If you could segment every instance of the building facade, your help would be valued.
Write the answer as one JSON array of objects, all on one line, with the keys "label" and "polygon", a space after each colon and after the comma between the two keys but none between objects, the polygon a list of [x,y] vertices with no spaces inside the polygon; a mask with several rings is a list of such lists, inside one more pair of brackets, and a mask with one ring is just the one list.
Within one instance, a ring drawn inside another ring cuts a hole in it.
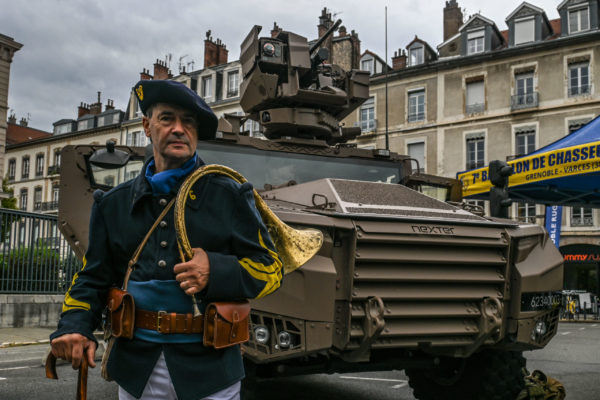
[{"label": "building facade", "polygon": [[4,176],[4,159],[6,138],[8,107],[8,96],[10,72],[10,68],[15,51],[18,51],[23,45],[15,41],[10,37],[0,34],[0,176]]},{"label": "building facade", "polygon": [[[569,134],[600,114],[600,90],[595,83],[600,80],[600,36],[597,0],[566,0],[558,6],[560,19],[549,21],[543,9],[525,2],[506,17],[507,30],[500,31],[494,22],[477,13],[464,21],[456,0],[449,0],[444,10],[444,42],[437,46],[437,55],[426,58],[428,45],[414,40],[405,48],[397,52],[392,60],[394,69],[388,73],[388,128],[390,150],[413,156],[422,172],[452,177],[458,172],[486,165],[493,159],[505,160],[526,154]],[[560,248],[567,256],[571,248],[596,255],[600,254],[600,210],[579,207],[566,209],[563,214]],[[572,265],[567,274],[569,289],[585,288],[598,293],[600,268],[597,263],[586,266],[582,272]],[[380,74],[371,77],[371,89],[374,119],[385,122],[385,77]],[[542,223],[545,207],[533,204],[514,203],[510,215],[516,219]],[[356,141],[359,147],[385,147],[385,126],[378,124],[376,130],[364,132]],[[364,125],[364,114],[359,110],[345,121],[347,125]],[[417,44],[424,49],[424,57],[414,56],[414,62],[405,62]]]}]

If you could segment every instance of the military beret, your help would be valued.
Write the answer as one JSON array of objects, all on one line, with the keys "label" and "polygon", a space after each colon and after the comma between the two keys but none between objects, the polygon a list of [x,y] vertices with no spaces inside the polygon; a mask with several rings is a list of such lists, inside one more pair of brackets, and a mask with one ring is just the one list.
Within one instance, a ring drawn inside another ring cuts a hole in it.
[{"label": "military beret", "polygon": [[170,80],[141,80],[134,86],[134,91],[139,102],[140,108],[145,115],[150,106],[157,103],[164,103],[177,105],[196,113],[198,122],[198,126],[197,131],[199,139],[211,139],[215,137],[218,121],[216,116],[211,109],[198,94],[182,83]]}]

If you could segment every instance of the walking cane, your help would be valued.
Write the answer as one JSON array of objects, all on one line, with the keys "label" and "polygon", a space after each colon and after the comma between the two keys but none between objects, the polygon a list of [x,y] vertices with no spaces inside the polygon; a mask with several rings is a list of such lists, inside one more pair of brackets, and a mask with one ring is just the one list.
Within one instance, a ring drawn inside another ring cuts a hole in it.
[{"label": "walking cane", "polygon": [[[77,391],[76,396],[76,400],[87,400],[87,387],[88,367],[88,363],[85,354],[82,358],[78,373]],[[56,358],[53,353],[49,353],[45,363],[46,377],[50,379],[58,379],[56,371]]]}]

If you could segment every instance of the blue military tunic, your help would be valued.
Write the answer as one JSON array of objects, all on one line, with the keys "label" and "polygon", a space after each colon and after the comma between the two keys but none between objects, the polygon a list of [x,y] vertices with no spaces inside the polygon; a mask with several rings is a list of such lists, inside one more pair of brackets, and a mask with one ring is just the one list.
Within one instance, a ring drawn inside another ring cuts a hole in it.
[{"label": "blue military tunic", "polygon": [[[210,264],[209,284],[197,297],[202,312],[207,303],[214,300],[230,300],[262,297],[276,290],[282,280],[282,266],[268,233],[256,209],[251,184],[239,184],[221,175],[209,175],[198,180],[188,194],[186,206],[186,228],[191,245],[206,250]],[[144,175],[145,167],[137,178],[119,185],[102,196],[96,196],[91,215],[89,245],[82,270],[74,277],[72,286],[66,294],[58,329],[51,335],[51,339],[67,333],[80,333],[95,341],[93,331],[99,327],[108,289],[122,284],[129,259],[169,200],[175,196],[182,181],[178,182],[168,194],[156,196]],[[108,374],[126,391],[139,398],[159,356],[163,352],[179,400],[198,400],[241,380],[244,375],[240,349],[236,346],[221,350],[204,347],[201,342],[189,343],[157,343],[135,338],[131,340],[119,338],[116,342],[108,362]],[[174,280],[173,266],[180,262],[177,248],[173,208],[150,237],[129,280],[141,282]],[[197,167],[203,162],[198,159]]]}]

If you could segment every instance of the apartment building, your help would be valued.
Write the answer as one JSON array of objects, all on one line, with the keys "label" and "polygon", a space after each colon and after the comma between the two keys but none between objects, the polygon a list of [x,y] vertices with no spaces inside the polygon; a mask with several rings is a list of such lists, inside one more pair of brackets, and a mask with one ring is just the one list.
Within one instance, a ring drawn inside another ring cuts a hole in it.
[{"label": "apartment building", "polygon": [[[526,154],[569,134],[600,114],[600,90],[596,84],[600,78],[598,63],[600,52],[599,9],[597,0],[565,0],[557,6],[560,18],[550,21],[544,10],[526,1],[507,15],[504,23],[508,29],[501,30],[495,22],[480,14],[464,18],[456,0],[445,2],[443,42],[434,48],[421,40],[414,40],[392,57],[393,69],[387,75],[389,149],[414,157],[423,172],[452,177],[458,172],[486,165],[493,159],[508,159]],[[563,215],[560,249],[565,254],[591,254],[599,260],[600,214],[597,209],[576,207],[566,209]],[[364,127],[374,126],[363,117],[377,119],[376,129],[365,129],[356,142],[361,147],[385,147],[385,94],[386,78],[382,73],[371,77],[372,113],[365,113],[360,110],[346,119],[346,124]],[[582,287],[598,292],[600,268],[595,261],[588,264],[569,264],[567,277],[571,289]],[[536,204],[514,203],[511,212],[512,218],[543,223],[544,207]]]},{"label": "apartment building", "polygon": [[[5,143],[7,127],[8,105],[8,96],[10,72],[10,68],[15,51],[16,52],[23,46],[6,35],[0,34],[0,176],[4,176],[4,165]],[[0,194],[2,190],[0,187]]]}]

